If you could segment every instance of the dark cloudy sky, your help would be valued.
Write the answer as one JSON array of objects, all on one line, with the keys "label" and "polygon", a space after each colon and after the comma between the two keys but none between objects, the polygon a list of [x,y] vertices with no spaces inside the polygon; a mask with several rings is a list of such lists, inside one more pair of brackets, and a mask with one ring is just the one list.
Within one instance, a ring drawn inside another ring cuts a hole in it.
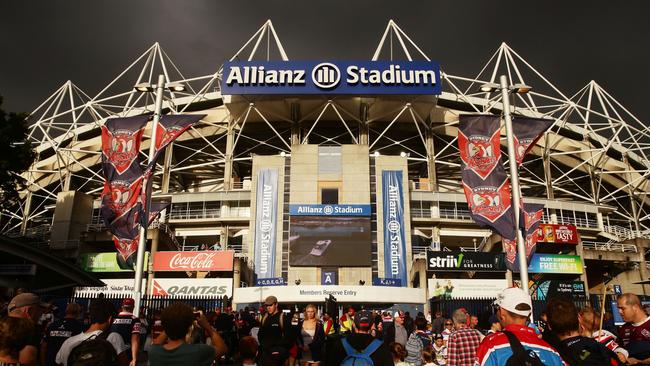
[{"label": "dark cloudy sky", "polygon": [[231,56],[267,19],[271,19],[290,59],[370,59],[390,18],[394,19],[431,58],[439,61],[448,74],[473,77],[504,40],[509,45],[569,96],[594,79],[644,122],[650,120],[649,96],[650,68],[650,4],[647,0],[607,1],[505,1],[489,0],[461,1],[354,1],[350,0],[304,1],[130,0],[1,0],[0,7],[0,93],[5,98],[4,109],[30,112],[69,78],[92,97],[157,40],[187,77],[213,73],[223,61]]}]

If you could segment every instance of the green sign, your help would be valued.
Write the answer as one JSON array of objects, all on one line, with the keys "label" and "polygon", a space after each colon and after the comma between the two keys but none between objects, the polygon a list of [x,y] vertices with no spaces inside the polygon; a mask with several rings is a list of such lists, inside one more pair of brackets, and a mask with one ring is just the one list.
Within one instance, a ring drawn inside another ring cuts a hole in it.
[{"label": "green sign", "polygon": [[563,255],[551,254],[535,253],[532,258],[528,270],[531,273],[543,273],[566,274],[583,274],[583,267],[581,259],[579,256],[571,255]]},{"label": "green sign", "polygon": [[[131,272],[134,270],[117,261],[118,252],[107,252],[105,253],[88,253],[82,254],[80,259],[82,268],[88,272]],[[144,263],[148,263],[149,252],[145,252]]]}]

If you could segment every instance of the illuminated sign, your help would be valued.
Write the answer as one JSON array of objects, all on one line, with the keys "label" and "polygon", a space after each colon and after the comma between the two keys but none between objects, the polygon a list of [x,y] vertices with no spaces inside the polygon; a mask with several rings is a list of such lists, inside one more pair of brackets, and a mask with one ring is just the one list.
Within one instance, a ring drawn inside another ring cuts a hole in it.
[{"label": "illuminated sign", "polygon": [[291,61],[275,61],[273,62],[228,62],[224,64],[221,90],[223,95],[266,94],[328,94],[367,95],[386,94],[409,95],[441,95],[440,65],[436,62],[426,61],[405,61],[401,62],[383,61],[347,61],[343,62]]}]

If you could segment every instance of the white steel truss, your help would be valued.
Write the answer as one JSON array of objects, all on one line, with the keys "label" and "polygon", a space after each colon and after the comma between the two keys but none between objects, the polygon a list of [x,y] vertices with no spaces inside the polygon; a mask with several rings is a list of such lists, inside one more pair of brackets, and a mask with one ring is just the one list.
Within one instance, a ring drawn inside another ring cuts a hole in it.
[{"label": "white steel truss", "polygon": [[[152,95],[135,92],[133,86],[142,82],[155,82],[156,75],[163,74],[167,82],[179,82],[187,86],[184,92],[166,92],[163,108],[173,113],[199,113],[208,115],[172,145],[170,159],[162,163],[169,173],[158,173],[153,185],[156,192],[220,191],[232,189],[232,178],[250,175],[252,154],[290,153],[292,144],[368,144],[371,154],[406,154],[409,164],[409,178],[427,177],[433,182],[431,190],[461,192],[458,150],[456,146],[458,115],[462,113],[499,113],[502,108],[501,96],[478,91],[483,83],[496,81],[499,75],[506,74],[512,84],[521,83],[533,86],[531,94],[513,96],[514,112],[522,115],[552,118],[555,124],[536,145],[520,170],[524,196],[583,202],[612,207],[611,224],[631,228],[637,237],[650,232],[650,205],[648,177],[650,173],[650,129],[596,82],[592,81],[573,94],[563,92],[508,45],[503,42],[474,77],[455,76],[442,72],[443,93],[439,96],[413,96],[397,98],[330,96],[287,99],[231,97],[222,97],[220,90],[222,67],[208,76],[186,77],[159,44],[155,43],[93,97],[68,80],[31,113],[29,138],[37,153],[37,159],[23,176],[28,183],[20,205],[0,215],[0,231],[10,233],[45,225],[51,220],[58,192],[76,190],[98,197],[103,183],[100,164],[100,127],[108,117],[151,114],[153,109]],[[246,41],[230,60],[290,60],[270,19]],[[394,21],[390,20],[371,59],[431,59]],[[151,131],[147,127],[141,149],[147,150]]]}]

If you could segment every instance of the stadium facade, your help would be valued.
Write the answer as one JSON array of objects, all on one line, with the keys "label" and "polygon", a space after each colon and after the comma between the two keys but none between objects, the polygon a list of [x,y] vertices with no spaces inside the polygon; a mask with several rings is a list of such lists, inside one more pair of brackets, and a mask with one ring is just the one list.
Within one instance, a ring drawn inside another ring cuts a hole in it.
[{"label": "stadium facade", "polygon": [[[207,76],[186,78],[157,42],[93,98],[68,81],[31,113],[30,139],[37,151],[37,160],[24,176],[28,184],[19,207],[1,214],[0,227],[4,235],[27,238],[55,254],[79,262],[89,254],[114,251],[110,235],[99,218],[99,198],[104,182],[101,171],[101,127],[107,118],[153,113],[154,97],[133,90],[135,84],[155,81],[157,74],[164,74],[167,81],[185,84],[185,92],[166,91],[163,107],[166,113],[192,113],[208,115],[170,146],[155,173],[153,200],[171,202],[170,208],[148,229],[148,251],[234,250],[233,266],[217,271],[154,272],[149,263],[149,292],[171,279],[191,287],[176,286],[171,292],[192,291],[192,279],[221,284],[194,289],[208,294],[227,293],[240,303],[252,303],[271,293],[288,302],[321,301],[331,293],[344,302],[423,303],[449,282],[457,287],[470,282],[479,297],[482,286],[513,276],[503,270],[484,270],[502,251],[501,237],[471,221],[461,183],[460,158],[457,143],[459,113],[502,113],[501,95],[479,91],[481,84],[495,82],[500,74],[507,75],[511,84],[527,84],[534,88],[529,94],[512,94],[513,112],[524,116],[552,118],[556,123],[536,144],[519,170],[525,201],[544,204],[549,237],[537,247],[543,261],[573,262],[571,271],[558,264],[531,273],[531,280],[582,284],[591,293],[601,293],[604,273],[609,273],[623,290],[648,295],[650,287],[633,283],[649,278],[647,251],[650,247],[650,159],[650,133],[645,125],[593,80],[575,94],[565,94],[505,43],[501,45],[476,75],[456,76],[445,73],[444,59],[437,85],[442,87],[440,93],[307,93],[291,91],[236,94],[225,85],[226,66]],[[226,64],[255,65],[290,61],[271,22],[266,22]],[[391,63],[428,62],[432,61],[394,21],[390,21],[371,60]],[[391,223],[385,219],[393,207],[387,183],[392,178],[399,187],[404,248],[404,269],[389,261]],[[283,79],[242,69],[228,80],[245,84],[300,81],[299,75],[284,73]],[[117,268],[97,275],[113,282],[132,277],[133,273]],[[410,76],[392,66],[389,73],[375,77],[382,83]],[[459,253],[473,259],[475,267],[455,267],[451,264]],[[372,72],[354,70],[358,82],[372,82]],[[151,125],[147,127],[141,150],[148,151]],[[572,240],[562,240],[561,235],[580,234]],[[401,270],[399,281],[389,272]]]}]

